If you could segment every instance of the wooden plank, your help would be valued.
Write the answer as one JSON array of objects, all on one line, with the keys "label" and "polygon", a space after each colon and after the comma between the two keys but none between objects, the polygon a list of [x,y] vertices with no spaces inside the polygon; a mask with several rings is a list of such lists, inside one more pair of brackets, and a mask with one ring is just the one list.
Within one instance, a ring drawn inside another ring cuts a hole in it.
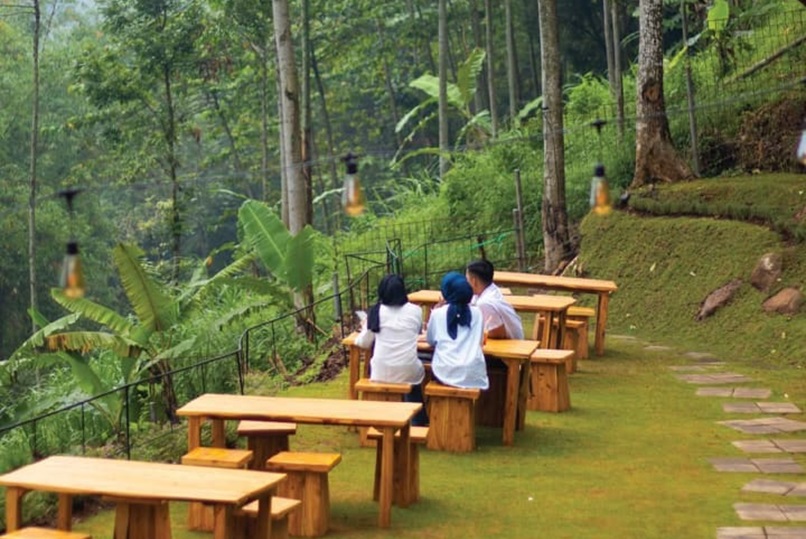
[{"label": "wooden plank", "polygon": [[58,494],[57,529],[70,531],[72,527],[72,495],[68,494]]},{"label": "wooden plank", "polygon": [[281,452],[270,458],[267,463],[267,467],[271,470],[280,472],[303,471],[309,471],[321,473],[327,473],[340,463],[342,459],[341,455],[337,453],[301,452]]},{"label": "wooden plank", "polygon": [[[508,295],[503,297],[516,311],[529,312],[557,311],[566,309],[576,303],[575,299],[569,296],[553,295]],[[441,299],[441,292],[436,290],[422,290],[409,294],[409,302],[422,305],[432,305],[438,303]]]},{"label": "wooden plank", "polygon": [[387,426],[381,429],[383,436],[381,441],[382,447],[381,480],[379,499],[380,512],[379,517],[379,527],[384,528],[390,527],[391,523],[391,512],[393,492],[394,460],[394,439],[395,429]]},{"label": "wooden plank", "polygon": [[604,354],[604,348],[606,328],[606,324],[608,313],[609,294],[605,293],[600,293],[598,301],[598,313],[595,331],[595,353],[600,356]]},{"label": "wooden plank", "polygon": [[575,292],[615,292],[618,288],[615,282],[607,280],[556,276],[528,273],[500,271],[495,271],[494,276],[494,282],[499,285],[510,286],[515,286],[538,287],[570,291]]}]

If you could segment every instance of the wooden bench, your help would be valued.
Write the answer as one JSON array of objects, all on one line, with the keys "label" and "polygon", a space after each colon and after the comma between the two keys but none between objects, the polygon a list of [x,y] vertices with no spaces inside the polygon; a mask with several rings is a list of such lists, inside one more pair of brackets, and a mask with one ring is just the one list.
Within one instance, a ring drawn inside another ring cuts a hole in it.
[{"label": "wooden bench", "polygon": [[566,371],[566,365],[569,359],[576,353],[572,350],[537,349],[531,356],[531,393],[528,403],[528,409],[551,412],[561,412],[570,409],[570,394]]},{"label": "wooden bench", "polygon": [[328,474],[341,460],[341,455],[337,453],[321,453],[281,452],[268,459],[266,466],[267,471],[286,473],[288,478],[278,487],[278,495],[301,501],[301,511],[295,511],[289,515],[288,528],[291,536],[317,537],[325,534],[328,530],[330,517],[330,506]]},{"label": "wooden bench", "polygon": [[[246,450],[209,447],[197,447],[181,457],[181,464],[186,465],[235,469],[246,469],[253,456],[252,451]],[[191,502],[188,509],[188,526],[191,530],[208,531],[213,531],[215,526],[215,512],[213,506],[195,502]]]},{"label": "wooden bench", "polygon": [[[271,510],[270,515],[272,523],[271,528],[271,539],[289,539],[289,527],[288,522],[290,513],[301,507],[301,501],[277,496],[271,497]],[[258,515],[259,505],[256,501],[242,507],[235,512],[235,535],[239,538],[250,539],[255,536],[255,532],[253,524]]]},{"label": "wooden bench", "polygon": [[38,527],[27,527],[0,535],[0,539],[92,539],[90,535],[82,533],[73,532],[49,529]]},{"label": "wooden bench", "polygon": [[[387,402],[403,402],[405,395],[411,393],[411,385],[409,384],[378,382],[365,378],[360,378],[355,385],[355,389],[361,400]],[[367,433],[368,427],[361,427],[359,430],[359,439],[361,447],[371,447],[375,445],[375,441],[368,438]]]},{"label": "wooden bench", "polygon": [[250,469],[264,470],[266,461],[272,456],[280,452],[289,450],[289,435],[296,434],[297,423],[243,420],[237,426],[237,435],[247,437],[247,449],[253,452],[253,458],[250,464]]},{"label": "wooden bench", "polygon": [[480,395],[480,389],[464,389],[445,386],[432,381],[427,384],[425,389],[429,418],[429,427],[427,439],[427,448],[434,450],[461,452],[469,452],[474,450],[476,445],[475,434],[475,404]]},{"label": "wooden bench", "polygon": [[[413,426],[410,430],[410,474],[408,478],[411,496],[410,502],[415,502],[419,500],[419,445],[426,444],[429,427]],[[399,457],[402,450],[398,443],[400,436],[399,430],[395,435],[394,458],[394,488],[393,503],[401,506],[402,481],[406,480]],[[373,497],[376,502],[379,498],[382,455],[382,443],[377,443],[377,447]],[[369,428],[368,437],[372,440],[378,441],[382,439],[382,433],[374,428]]]}]

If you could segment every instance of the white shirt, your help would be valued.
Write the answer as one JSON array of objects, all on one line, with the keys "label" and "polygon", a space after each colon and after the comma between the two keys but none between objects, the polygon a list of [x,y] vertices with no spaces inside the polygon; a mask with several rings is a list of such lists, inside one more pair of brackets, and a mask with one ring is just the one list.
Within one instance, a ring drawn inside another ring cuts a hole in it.
[{"label": "white shirt", "polygon": [[473,300],[471,304],[478,306],[481,310],[483,314],[486,329],[488,332],[501,326],[504,326],[506,332],[507,338],[520,340],[524,339],[524,334],[521,319],[512,306],[508,303],[498,287],[492,283],[485,288],[479,296],[474,296]]},{"label": "white shirt", "polygon": [[449,336],[447,326],[447,317],[448,305],[432,310],[427,329],[427,340],[434,348],[432,360],[432,372],[443,383],[454,387],[487,389],[489,385],[485,360],[482,349],[483,327],[482,312],[476,307],[471,306],[471,320],[470,327],[464,326],[458,326],[455,340]]},{"label": "white shirt", "polygon": [[375,343],[373,354],[370,360],[371,373],[370,379],[374,381],[392,383],[419,384],[424,380],[424,370],[421,362],[417,356],[417,339],[422,327],[422,308],[409,302],[402,306],[393,306],[381,305],[379,314],[380,320],[380,331],[375,333],[366,329],[366,321],[355,342],[359,347],[370,348]]}]

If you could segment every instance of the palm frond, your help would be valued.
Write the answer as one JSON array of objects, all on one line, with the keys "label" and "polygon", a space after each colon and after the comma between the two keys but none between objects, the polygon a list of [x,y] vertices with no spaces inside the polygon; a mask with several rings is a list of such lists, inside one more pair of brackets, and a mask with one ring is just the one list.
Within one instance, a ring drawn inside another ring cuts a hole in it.
[{"label": "palm frond", "polygon": [[165,331],[175,323],[177,316],[176,304],[170,298],[147,273],[140,262],[143,252],[134,245],[118,244],[115,248],[113,254],[125,293],[143,328],[149,331]]},{"label": "palm frond", "polygon": [[45,338],[43,345],[50,351],[68,351],[84,353],[99,349],[106,349],[124,357],[137,357],[143,349],[140,344],[128,338],[104,332],[86,331],[77,331],[52,334]]},{"label": "palm frond", "polygon": [[70,298],[66,297],[61,289],[53,288],[51,291],[51,295],[55,301],[70,311],[78,314],[108,328],[113,332],[124,335],[130,335],[134,325],[131,322],[114,311],[106,307],[84,298]]},{"label": "palm frond", "polygon": [[239,220],[243,226],[246,241],[254,250],[266,269],[275,275],[281,275],[285,266],[286,247],[291,238],[290,234],[276,214],[269,209],[265,204],[254,200],[247,200],[239,210]]}]

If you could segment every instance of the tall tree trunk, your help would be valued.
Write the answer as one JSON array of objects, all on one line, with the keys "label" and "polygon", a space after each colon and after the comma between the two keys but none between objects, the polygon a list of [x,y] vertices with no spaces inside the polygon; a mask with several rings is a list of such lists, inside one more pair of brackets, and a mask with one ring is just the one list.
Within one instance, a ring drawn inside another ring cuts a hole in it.
[{"label": "tall tree trunk", "polygon": [[260,80],[259,78],[260,90],[261,128],[260,135],[261,175],[262,200],[268,203],[269,187],[268,175],[269,155],[269,147],[268,136],[269,128],[268,124],[269,104],[269,95],[268,56],[267,52],[268,48],[268,43],[262,47],[256,48],[260,64],[259,66]]},{"label": "tall tree trunk", "polygon": [[[335,146],[333,140],[333,132],[328,110],[325,91],[318,67],[315,49],[312,43],[311,50],[311,64],[314,76],[317,86],[327,143],[327,153],[330,157],[329,162],[329,170],[331,178],[331,184],[333,188],[339,187],[339,181],[335,157]],[[338,210],[333,212],[335,220],[333,224],[334,229],[337,230],[341,228],[341,214]]]},{"label": "tall tree trunk", "polygon": [[302,143],[301,154],[303,166],[302,174],[304,182],[306,211],[305,223],[313,223],[313,188],[312,169],[313,155],[310,77],[311,68],[310,51],[310,0],[302,0],[302,74],[301,85],[302,107]]},{"label": "tall tree trunk", "polygon": [[[540,78],[537,60],[537,55],[534,42],[534,32],[527,32],[529,48],[529,59],[530,73],[534,87],[534,95],[540,94],[541,90],[539,76]],[[529,12],[529,8],[533,4],[528,0],[523,0],[524,20],[528,21],[530,19],[526,16]]]},{"label": "tall tree trunk", "polygon": [[[30,306],[33,311],[38,311],[38,306],[36,290],[37,285],[36,262],[36,199],[38,178],[37,176],[39,130],[39,115],[40,83],[39,56],[41,21],[41,12],[39,0],[33,0],[34,22],[32,45],[32,77],[33,81],[32,110],[30,145],[29,182],[28,227],[28,257]],[[32,320],[32,333],[37,331],[37,323]]]},{"label": "tall tree trunk", "polygon": [[285,128],[283,104],[283,90],[281,80],[279,55],[276,37],[274,42],[275,58],[275,78],[277,101],[278,135],[279,137],[278,145],[279,149],[280,173],[280,186],[281,218],[287,229],[290,225],[289,218],[288,179],[289,168],[287,159],[290,152],[286,147],[287,139],[284,132]]},{"label": "tall tree trunk", "polygon": [[440,150],[439,167],[440,179],[443,179],[448,169],[449,134],[448,130],[447,87],[448,53],[447,12],[447,0],[439,0],[439,11],[438,20],[439,28],[438,32],[439,52],[439,101],[438,105],[439,113],[439,146]]},{"label": "tall tree trunk", "polygon": [[605,47],[607,66],[607,70],[608,80],[611,92],[615,101],[615,85],[614,78],[615,74],[613,46],[610,1],[608,0],[602,0],[602,7],[603,23]]},{"label": "tall tree trunk", "polygon": [[487,74],[489,107],[491,122],[491,133],[493,138],[497,137],[498,129],[498,117],[496,107],[495,78],[494,69],[494,53],[493,30],[493,13],[491,0],[485,0],[485,7],[486,29],[485,33]]},{"label": "tall tree trunk", "polygon": [[665,109],[663,79],[663,0],[640,0],[639,54],[637,78],[636,123],[636,160],[634,177],[630,187],[637,187],[658,181],[671,182],[691,178],[693,175],[689,166],[677,153],[672,143]]},{"label": "tall tree trunk", "polygon": [[[470,5],[471,15],[471,25],[474,41],[474,47],[480,49],[484,48],[481,27],[481,20],[478,3],[478,0],[472,0]],[[477,82],[477,89],[474,95],[474,113],[477,113],[488,108],[486,98],[487,78],[486,69],[482,69]]]},{"label": "tall tree trunk", "polygon": [[172,188],[172,219],[171,223],[172,237],[172,282],[177,283],[179,279],[180,267],[182,230],[180,190],[178,174],[178,160],[176,154],[176,117],[173,98],[172,77],[172,69],[166,62],[163,66],[163,82],[166,100],[167,118],[164,135],[168,154],[168,170]]},{"label": "tall tree trunk", "polygon": [[207,94],[208,100],[212,105],[224,130],[232,156],[234,166],[237,171],[243,170],[237,145],[225,113],[222,109],[218,93],[214,88],[205,93]]},{"label": "tall tree trunk", "polygon": [[[389,99],[392,116],[393,125],[396,127],[399,121],[399,117],[396,100],[391,69],[388,61],[386,57],[386,41],[384,32],[383,21],[378,17],[376,24],[378,34],[380,54],[382,55],[382,59],[385,83],[387,94]],[[399,133],[395,130],[396,145],[400,148],[401,142]]]},{"label": "tall tree trunk", "polygon": [[507,64],[508,96],[509,104],[510,125],[514,125],[518,110],[518,76],[514,34],[514,26],[512,12],[512,0],[505,0],[505,16],[506,32]]},{"label": "tall tree trunk", "polygon": [[273,19],[278,61],[280,89],[279,100],[281,104],[284,159],[286,171],[286,188],[288,200],[288,230],[293,235],[298,234],[307,223],[307,212],[306,189],[302,169],[301,130],[300,123],[300,92],[291,31],[288,0],[273,0]]},{"label": "tall tree trunk", "polygon": [[619,0],[610,0],[612,33],[613,66],[614,70],[613,80],[614,86],[614,92],[616,99],[616,108],[618,132],[620,141],[623,140],[625,124],[625,109],[623,85],[621,48],[620,25]]},{"label": "tall tree trunk", "polygon": [[543,104],[544,156],[544,173],[542,211],[542,224],[545,255],[544,267],[546,272],[551,272],[557,268],[563,260],[571,256],[565,194],[563,115],[561,63],[558,33],[557,0],[538,0],[541,52]]}]

